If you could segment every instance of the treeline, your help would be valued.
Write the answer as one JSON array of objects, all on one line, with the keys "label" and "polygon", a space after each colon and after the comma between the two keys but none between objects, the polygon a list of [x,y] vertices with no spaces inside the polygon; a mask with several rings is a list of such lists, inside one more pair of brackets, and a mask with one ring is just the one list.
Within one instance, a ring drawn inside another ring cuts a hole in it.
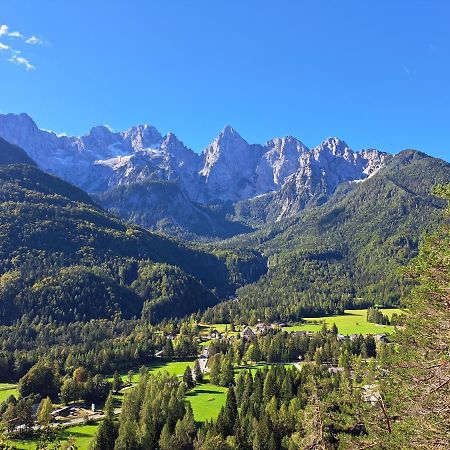
[{"label": "treeline", "polygon": [[406,151],[396,156],[388,166],[363,183],[338,187],[336,192],[324,205],[303,210],[297,217],[281,221],[256,233],[238,237],[224,244],[232,248],[256,248],[268,257],[269,272],[257,282],[238,289],[239,301],[219,304],[205,313],[205,320],[223,322],[290,321],[297,321],[302,318],[342,313],[345,308],[366,307],[376,305],[386,307],[399,305],[401,297],[407,297],[412,287],[411,280],[403,276],[400,269],[416,256],[422,233],[435,229],[438,224],[443,222],[441,214],[446,203],[432,195],[433,186],[437,183],[448,182],[450,175],[450,165],[446,162],[432,158],[418,152]]},{"label": "treeline", "polygon": [[[110,374],[117,370],[124,371],[152,362],[156,352],[163,349],[165,358],[183,358],[195,356],[197,352],[197,324],[177,321],[166,321],[156,328],[144,321],[131,320],[127,321],[116,319],[112,321],[99,320],[58,325],[54,323],[42,324],[30,324],[26,319],[15,326],[0,327],[0,382],[16,381],[27,373],[32,366],[41,361],[56,367],[60,374],[72,374],[77,367],[83,367],[91,373]],[[176,338],[171,334],[177,332]]]},{"label": "treeline", "polygon": [[[190,404],[185,402],[186,387],[184,383],[179,381],[176,376],[172,376],[166,373],[162,373],[154,376],[143,375],[135,388],[126,393],[123,400],[122,409],[117,429],[114,429],[114,423],[107,423],[111,428],[110,433],[105,432],[103,424],[99,431],[93,449],[102,450],[140,450],[157,448],[162,450],[181,449],[187,449],[192,448],[192,443],[196,432],[196,428],[192,411]],[[117,434],[115,441],[104,442],[100,437]]]},{"label": "treeline", "polygon": [[36,167],[22,165],[0,166],[0,325],[12,325],[25,318],[31,323],[66,323],[96,319],[133,318],[144,318],[154,323],[169,317],[179,317],[211,306],[235,292],[236,288],[256,279],[266,271],[265,259],[255,251],[207,250],[182,243],[125,223],[96,206],[86,193],[57,178],[42,172]]},{"label": "treeline", "polygon": [[[230,363],[236,365],[260,362],[274,363],[300,361],[315,361],[319,364],[348,365],[349,358],[354,355],[360,355],[365,358],[375,357],[377,353],[377,346],[373,336],[358,335],[351,339],[339,339],[337,326],[328,329],[324,326],[321,331],[310,335],[305,333],[271,332],[265,335],[256,335],[249,339],[213,340],[208,348],[210,360],[209,366],[212,373],[214,368],[220,367]],[[227,363],[222,362],[226,359]]]}]

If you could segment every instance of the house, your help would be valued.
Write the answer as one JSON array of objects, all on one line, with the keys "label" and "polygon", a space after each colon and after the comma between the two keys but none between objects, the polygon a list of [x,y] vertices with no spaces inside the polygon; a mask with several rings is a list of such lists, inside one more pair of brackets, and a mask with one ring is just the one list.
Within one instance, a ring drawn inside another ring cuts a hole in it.
[{"label": "house", "polygon": [[330,367],[328,370],[330,374],[335,375],[337,375],[344,372],[344,368],[342,367]]},{"label": "house", "polygon": [[204,347],[202,350],[201,354],[200,355],[201,358],[208,358],[209,356],[209,349],[208,347]]},{"label": "house", "polygon": [[210,334],[210,338],[213,339],[220,339],[221,335],[221,334],[218,330],[214,329],[212,330],[211,330]]},{"label": "house", "polygon": [[272,326],[266,323],[262,322],[258,323],[257,323],[255,327],[257,333],[264,334],[268,332],[272,327]]},{"label": "house", "polygon": [[348,338],[345,335],[341,334],[338,333],[336,336],[337,340],[341,342],[346,340]]},{"label": "house", "polygon": [[252,329],[248,326],[246,326],[241,333],[242,338],[247,339],[249,339],[255,336],[255,334]]},{"label": "house", "polygon": [[166,335],[167,339],[173,340],[177,337],[177,333],[173,332],[171,332]]}]

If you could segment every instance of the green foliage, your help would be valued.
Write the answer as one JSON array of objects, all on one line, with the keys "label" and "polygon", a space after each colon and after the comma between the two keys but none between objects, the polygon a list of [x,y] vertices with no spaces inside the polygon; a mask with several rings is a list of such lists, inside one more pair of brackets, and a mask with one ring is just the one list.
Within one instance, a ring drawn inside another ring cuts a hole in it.
[{"label": "green foliage", "polygon": [[22,397],[26,397],[30,395],[40,395],[44,397],[49,397],[53,399],[57,398],[59,390],[59,379],[54,368],[41,363],[37,363],[20,379],[18,389]]},{"label": "green foliage", "polygon": [[36,165],[34,161],[29,157],[25,151],[18,147],[0,138],[0,165],[19,164]]},{"label": "green foliage", "polygon": [[[395,336],[396,351],[387,355],[382,368],[388,375],[381,386],[381,395],[384,401],[386,413],[375,418],[377,426],[371,435],[373,441],[382,448],[407,448],[415,449],[431,447],[444,450],[450,441],[450,417],[448,413],[450,406],[450,335],[448,331],[450,326],[450,296],[449,292],[450,280],[450,205],[445,212],[446,221],[443,226],[436,232],[427,236],[421,245],[418,257],[412,262],[406,272],[414,280],[415,286],[406,303],[407,308],[402,327]],[[450,203],[450,184],[436,188],[436,193]]]},{"label": "green foliage", "polygon": [[95,438],[93,446],[92,445],[93,450],[114,450],[115,441],[117,438],[118,432],[118,428],[114,418],[114,414],[113,399],[111,392],[106,401],[104,409],[105,417],[103,421],[99,425]]},{"label": "green foliage", "polygon": [[432,195],[433,185],[450,179],[450,164],[414,151],[405,151],[396,156],[385,168],[363,183],[354,183],[340,186],[330,199],[323,205],[305,209],[297,217],[279,222],[256,233],[236,238],[223,245],[229,248],[255,248],[263,252],[268,258],[269,272],[256,283],[244,286],[238,292],[239,301],[223,303],[208,311],[203,318],[211,322],[294,320],[321,315],[341,314],[348,307],[387,306],[398,305],[401,297],[409,292],[412,283],[400,274],[399,268],[408,263],[417,253],[421,234],[434,228],[443,221],[441,215],[445,203]]},{"label": "green foliage", "polygon": [[122,407],[122,413],[120,417],[118,437],[115,444],[115,450],[136,450],[152,448],[175,449],[192,448],[192,443],[195,427],[191,409],[186,407],[184,397],[185,393],[184,384],[180,384],[175,376],[171,376],[166,373],[162,373],[155,376],[146,376],[141,378],[137,387],[125,395]]},{"label": "green foliage", "polygon": [[195,248],[123,223],[96,206],[86,193],[32,166],[16,165],[12,166],[0,166],[0,251],[0,324],[10,324],[26,316],[29,320],[66,322],[83,321],[100,318],[140,317],[145,303],[145,314],[159,320],[164,317],[188,314],[216,303],[219,296],[227,296],[244,283],[254,280],[265,271],[265,260],[254,252],[241,253],[223,252],[213,253],[201,248]]}]

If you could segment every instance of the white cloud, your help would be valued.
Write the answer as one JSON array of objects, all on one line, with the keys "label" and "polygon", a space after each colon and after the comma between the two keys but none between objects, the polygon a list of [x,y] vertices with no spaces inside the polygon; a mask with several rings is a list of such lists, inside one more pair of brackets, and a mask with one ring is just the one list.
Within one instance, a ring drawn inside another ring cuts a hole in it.
[{"label": "white cloud", "polygon": [[39,38],[33,35],[24,41],[28,44],[34,45],[43,44],[44,42]]},{"label": "white cloud", "polygon": [[15,32],[8,33],[8,36],[12,37],[23,38],[25,37],[19,32],[17,31],[13,31]]},{"label": "white cloud", "polygon": [[29,60],[24,57],[20,57],[16,55],[13,55],[8,61],[18,65],[23,65],[26,69],[28,71],[35,69],[35,66],[32,65]]},{"label": "white cloud", "polygon": [[[16,45],[21,48],[20,42],[31,45],[35,45],[48,44],[48,42],[34,35],[27,36],[16,30],[14,31],[10,31],[9,26],[5,24],[0,24],[0,36],[3,42],[0,42],[0,52],[6,51],[10,57],[6,60],[23,67],[28,71],[32,70],[36,68],[26,56],[21,56],[21,50],[17,49]],[[13,45],[12,43],[12,39],[17,39]],[[22,48],[23,50],[23,43]]]}]

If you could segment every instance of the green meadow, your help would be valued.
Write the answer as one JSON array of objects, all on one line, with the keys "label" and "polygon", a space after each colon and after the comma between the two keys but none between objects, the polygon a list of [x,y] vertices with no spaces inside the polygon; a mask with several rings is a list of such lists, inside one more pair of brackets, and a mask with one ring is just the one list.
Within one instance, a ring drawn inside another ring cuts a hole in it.
[{"label": "green meadow", "polygon": [[0,403],[1,403],[7,399],[10,395],[12,395],[17,398],[18,398],[19,394],[18,393],[17,387],[15,384],[1,383],[0,384]]},{"label": "green meadow", "polygon": [[[61,431],[61,442],[66,442],[70,438],[74,438],[78,450],[89,450],[96,432],[98,424],[88,424],[66,428]],[[28,438],[20,439],[8,440],[8,444],[13,446],[13,448],[22,450],[36,449],[38,442],[38,437],[33,435]]]},{"label": "green meadow", "polygon": [[226,400],[227,388],[213,385],[208,383],[196,385],[192,390],[188,392],[186,398],[190,403],[193,409],[194,417],[197,422],[202,422],[206,420],[215,419],[218,415],[221,408],[225,403]]},{"label": "green meadow", "polygon": [[[304,318],[306,323],[282,328],[287,331],[309,331],[316,332],[320,330],[324,321],[330,328],[334,322],[335,323],[340,333],[345,335],[358,334],[364,334],[362,335],[373,334],[390,333],[394,330],[393,326],[375,324],[367,321],[367,309],[358,309],[356,310],[345,310],[345,314],[336,316],[328,316],[312,318]],[[382,312],[390,317],[395,313],[400,314],[403,312],[399,309],[392,308],[390,309],[381,309]]]}]

